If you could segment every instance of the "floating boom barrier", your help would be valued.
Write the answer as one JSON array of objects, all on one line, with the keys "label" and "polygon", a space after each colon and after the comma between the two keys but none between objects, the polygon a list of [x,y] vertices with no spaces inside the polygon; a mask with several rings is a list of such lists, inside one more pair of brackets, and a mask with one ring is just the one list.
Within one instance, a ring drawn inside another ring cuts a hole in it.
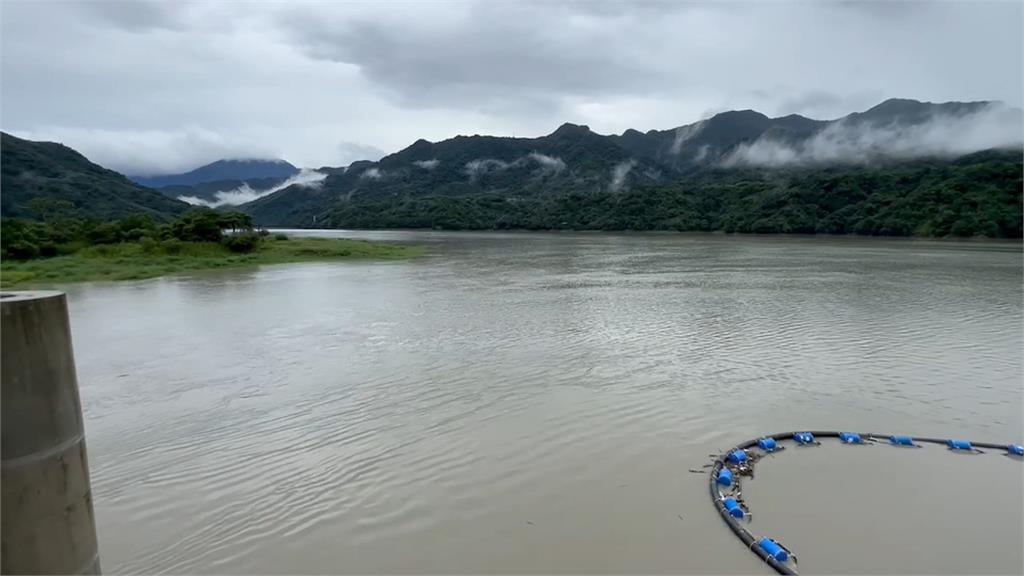
[{"label": "floating boom barrier", "polygon": [[740,444],[718,455],[711,466],[709,481],[712,502],[728,526],[750,550],[772,567],[778,574],[796,575],[797,557],[780,542],[767,536],[757,537],[749,531],[743,522],[750,523],[752,516],[742,497],[740,477],[753,475],[753,465],[762,457],[786,449],[780,442],[790,440],[799,446],[813,446],[821,444],[817,438],[837,438],[842,444],[861,445],[871,443],[880,443],[898,447],[920,447],[924,444],[944,445],[950,451],[977,453],[985,453],[982,449],[1000,451],[1007,456],[1024,460],[1024,446],[1017,444],[1002,444],[978,442],[956,439],[925,438],[898,435],[828,431],[799,431],[776,434],[757,438]]}]

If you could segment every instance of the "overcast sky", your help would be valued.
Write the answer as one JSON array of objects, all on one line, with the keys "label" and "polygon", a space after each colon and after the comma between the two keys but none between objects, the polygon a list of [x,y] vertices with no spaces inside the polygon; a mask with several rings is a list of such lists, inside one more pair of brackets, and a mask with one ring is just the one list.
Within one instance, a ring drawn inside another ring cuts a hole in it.
[{"label": "overcast sky", "polygon": [[798,113],[817,118],[834,118],[896,96],[934,101],[996,99],[1021,107],[1024,12],[1020,1],[679,3],[454,1],[448,2],[196,2],[3,0],[0,127],[25,138],[61,141],[103,165],[129,173],[179,172],[222,157],[281,157],[303,167],[337,166],[401,149],[419,138],[435,141],[461,134],[539,136],[567,121],[584,124],[601,133],[668,128],[690,123],[722,110],[752,108],[771,115]]}]

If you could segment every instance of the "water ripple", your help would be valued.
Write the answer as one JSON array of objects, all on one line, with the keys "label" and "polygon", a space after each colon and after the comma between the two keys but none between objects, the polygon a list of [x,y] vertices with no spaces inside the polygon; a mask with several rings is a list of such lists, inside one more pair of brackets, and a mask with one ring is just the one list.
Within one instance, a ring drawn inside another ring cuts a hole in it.
[{"label": "water ripple", "polygon": [[[433,256],[408,263],[307,264],[199,278],[74,288],[70,297],[104,567],[108,573],[560,572],[599,572],[614,566],[641,572],[707,571],[717,564],[679,552],[682,538],[694,549],[717,550],[720,535],[699,528],[714,519],[704,491],[684,472],[739,439],[779,429],[848,426],[1005,440],[1022,435],[1022,296],[1020,250],[864,241],[625,235],[422,235]],[[738,560],[722,569],[747,573],[757,567]]]}]

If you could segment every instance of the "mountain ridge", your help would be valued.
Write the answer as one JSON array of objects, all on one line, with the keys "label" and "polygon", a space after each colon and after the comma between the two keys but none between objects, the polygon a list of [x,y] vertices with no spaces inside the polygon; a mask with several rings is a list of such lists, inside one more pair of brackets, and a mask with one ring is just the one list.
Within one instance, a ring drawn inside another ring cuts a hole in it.
[{"label": "mountain ridge", "polygon": [[146,214],[160,220],[167,220],[189,208],[187,204],[164,196],[153,190],[137,185],[121,174],[93,163],[80,153],[60,143],[31,141],[18,138],[5,132],[0,132],[0,189],[0,212],[5,217],[41,219],[51,215],[99,218],[103,219],[118,218],[136,214]]},{"label": "mountain ridge", "polygon": [[[584,124],[564,123],[549,134],[534,138],[461,135],[434,143],[422,139],[375,162],[361,161],[329,172],[321,190],[313,192],[292,185],[242,207],[258,220],[271,224],[307,225],[345,203],[366,202],[392,197],[450,196],[485,194],[519,197],[576,192],[596,193],[622,190],[637,186],[668,185],[699,172],[717,169],[825,168],[903,162],[917,158],[953,158],[990,147],[998,149],[1002,133],[995,135],[996,145],[959,149],[944,138],[935,139],[930,129],[952,124],[958,129],[971,128],[973,119],[991,123],[993,113],[1020,120],[1020,109],[997,109],[999,104],[985,101],[932,103],[906,99],[889,99],[871,108],[833,120],[817,120],[794,114],[773,118],[753,110],[726,111],[693,123],[664,130],[625,130],[622,134],[600,135]],[[1022,130],[1010,131],[1010,138],[1019,149]]]},{"label": "mountain ridge", "polygon": [[[584,124],[564,123],[548,134],[534,138],[463,134],[433,143],[422,138],[377,161],[357,161],[343,167],[322,167],[311,179],[230,179],[162,188],[165,194],[206,203],[230,186],[237,202],[249,195],[257,198],[236,207],[251,214],[257,223],[269,226],[395,226],[477,228],[525,227],[530,228],[673,229],[939,235],[959,233],[1020,237],[1020,168],[1022,144],[1022,111],[986,101],[932,103],[892,98],[866,110],[832,120],[817,120],[794,114],[773,118],[753,110],[726,111],[693,123],[664,130],[625,130],[620,134],[600,135]],[[837,190],[852,187],[861,191],[838,202],[814,188],[826,185]],[[900,213],[877,220],[869,210],[887,210],[900,203]],[[794,195],[784,207],[771,199],[777,194]],[[20,175],[4,169],[4,189]],[[288,163],[273,162],[276,169],[297,170]],[[599,212],[587,212],[586,206],[602,206]],[[916,200],[904,206],[901,194]],[[724,197],[732,198],[728,207],[719,204]],[[973,198],[966,205],[959,194]],[[5,198],[4,216],[11,214]],[[267,190],[253,195],[248,188]],[[661,206],[655,215],[648,207]]]},{"label": "mountain ridge", "polygon": [[265,159],[251,158],[249,159],[220,159],[198,167],[187,172],[181,173],[149,176],[141,175],[129,175],[128,178],[141,185],[153,188],[160,188],[170,186],[192,186],[221,181],[244,181],[271,178],[285,179],[298,173],[299,169],[287,161],[280,159]]}]

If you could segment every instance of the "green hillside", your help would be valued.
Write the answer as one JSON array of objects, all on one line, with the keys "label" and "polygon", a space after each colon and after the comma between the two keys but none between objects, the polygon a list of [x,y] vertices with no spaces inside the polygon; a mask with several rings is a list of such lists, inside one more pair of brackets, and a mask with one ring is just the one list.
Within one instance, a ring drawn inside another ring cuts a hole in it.
[{"label": "green hillside", "polygon": [[393,196],[374,200],[340,202],[320,218],[320,226],[346,228],[538,229],[719,231],[757,233],[820,233],[907,236],[978,236],[1020,239],[1022,215],[1022,162],[1020,153],[992,151],[970,155],[955,161],[929,159],[879,167],[854,167],[823,169],[765,170],[710,169],[669,184],[641,186],[620,192],[605,190],[580,190],[533,196],[513,196],[491,193],[460,195]]},{"label": "green hillside", "polygon": [[165,220],[188,209],[189,205],[133,183],[124,176],[93,163],[71,148],[57,143],[28,141],[0,132],[0,168],[2,172],[0,202],[3,217],[42,219],[50,217],[64,217],[109,219],[138,214],[147,214],[159,220]]},{"label": "green hillside", "polygon": [[[663,131],[626,131],[621,135],[603,136],[579,125],[565,124],[550,135],[533,138],[461,136],[435,143],[422,140],[377,162],[357,162],[344,169],[333,169],[320,187],[290,186],[240,208],[265,226],[366,228],[689,230],[777,233],[822,233],[882,235],[1021,237],[1021,134],[1013,128],[1020,125],[1021,111],[989,102],[932,103],[894,99],[834,121],[819,121],[796,115],[772,118],[751,110],[724,112],[697,123]],[[971,153],[956,141],[957,134],[995,122],[1005,128],[990,137],[997,149]]]}]

